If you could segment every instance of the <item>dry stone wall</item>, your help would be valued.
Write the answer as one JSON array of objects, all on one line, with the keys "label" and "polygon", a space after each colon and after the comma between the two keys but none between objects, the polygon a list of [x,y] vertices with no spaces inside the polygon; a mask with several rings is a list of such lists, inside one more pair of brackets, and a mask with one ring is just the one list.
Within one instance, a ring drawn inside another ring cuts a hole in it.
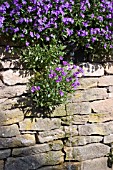
[{"label": "dry stone wall", "polygon": [[44,117],[38,112],[33,116],[32,110],[30,113],[24,112],[22,108],[27,109],[20,105],[20,100],[24,99],[27,94],[27,88],[26,84],[30,77],[29,75],[25,76],[25,71],[18,62],[19,62],[18,57],[12,57],[4,53],[1,47],[0,56],[0,170],[113,170],[111,161],[112,157],[113,129],[113,63],[111,62],[107,63],[107,65],[95,63],[82,63],[84,70],[84,77],[80,77],[80,86],[74,95],[68,98],[68,104],[56,107],[55,111],[50,115]]}]

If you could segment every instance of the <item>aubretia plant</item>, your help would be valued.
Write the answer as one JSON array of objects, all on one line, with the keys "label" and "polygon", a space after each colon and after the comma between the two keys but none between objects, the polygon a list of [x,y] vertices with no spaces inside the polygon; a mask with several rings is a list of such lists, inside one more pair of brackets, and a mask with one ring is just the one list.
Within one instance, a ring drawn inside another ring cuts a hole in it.
[{"label": "aubretia plant", "polygon": [[83,72],[82,68],[80,68],[73,64],[63,60],[62,56],[60,56],[60,60],[62,61],[62,64],[59,62],[58,66],[57,64],[53,66],[55,67],[48,66],[50,67],[46,68],[46,73],[44,72],[41,74],[40,75],[36,73],[34,77],[32,78],[30,83],[31,91],[31,95],[36,106],[41,107],[52,110],[56,104],[57,105],[66,102],[67,98],[67,95],[73,93],[80,84],[79,83],[78,79],[78,75]]}]

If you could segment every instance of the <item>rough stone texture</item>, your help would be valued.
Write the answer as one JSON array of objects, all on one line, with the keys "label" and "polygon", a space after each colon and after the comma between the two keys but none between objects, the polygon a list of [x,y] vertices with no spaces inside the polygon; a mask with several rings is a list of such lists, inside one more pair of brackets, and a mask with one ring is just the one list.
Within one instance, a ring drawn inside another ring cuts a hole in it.
[{"label": "rough stone texture", "polygon": [[106,145],[99,143],[95,143],[93,144],[89,144],[85,146],[75,147],[65,147],[66,156],[66,160],[74,160],[81,161],[86,160],[93,159],[101,157],[107,156],[110,151],[110,147]]},{"label": "rough stone texture", "polygon": [[23,157],[25,156],[38,154],[47,152],[52,150],[56,151],[58,150],[62,150],[63,146],[63,142],[59,140],[58,140],[51,142],[42,144],[38,144],[33,146],[21,148],[17,148],[13,149],[12,154],[14,156]]},{"label": "rough stone texture", "polygon": [[17,137],[7,138],[0,138],[0,148],[7,148],[18,147],[35,145],[36,141],[35,140],[35,136],[30,134],[26,134],[24,135],[18,135]]},{"label": "rough stone texture", "polygon": [[66,107],[67,111],[67,115],[72,115],[77,114],[75,115],[79,114],[77,115],[81,114],[79,115],[86,114],[90,114],[91,112],[91,107],[89,102],[83,102],[81,103],[71,103],[67,104],[67,109]]},{"label": "rough stone texture", "polygon": [[0,126],[4,125],[8,125],[13,124],[19,122],[20,122],[24,119],[24,115],[22,111],[21,110],[17,108],[18,109],[15,109],[3,111],[0,110],[0,118],[1,122],[0,120]]},{"label": "rough stone texture", "polygon": [[2,160],[0,160],[0,170],[4,170],[4,161]]},{"label": "rough stone texture", "polygon": [[94,78],[90,77],[92,78],[80,78],[79,83],[80,81],[80,86],[78,86],[78,89],[82,89],[82,90],[91,88],[96,87],[97,87],[98,78]]},{"label": "rough stone texture", "polygon": [[14,125],[6,126],[0,126],[0,137],[12,137],[20,134],[19,131],[18,127],[15,123]]},{"label": "rough stone texture", "polygon": [[104,136],[104,141],[102,142],[107,143],[113,143],[113,134],[111,134],[107,136]]},{"label": "rough stone texture", "polygon": [[100,87],[105,86],[113,86],[113,76],[107,75],[109,76],[104,76],[99,78],[98,81],[98,86],[102,86]]},{"label": "rough stone texture", "polygon": [[101,157],[103,158],[99,158],[91,160],[83,161],[81,165],[81,170],[110,170],[112,169],[108,167],[107,162],[108,158],[106,157]]},{"label": "rough stone texture", "polygon": [[37,136],[39,142],[42,143],[52,141],[58,139],[64,138],[65,136],[65,132],[61,129],[57,129],[53,130],[44,132],[39,132]]},{"label": "rough stone texture", "polygon": [[38,154],[29,156],[14,158],[8,158],[8,159],[5,166],[5,170],[29,170],[39,168],[42,166],[47,165],[56,165],[62,163],[63,163],[64,159],[63,161],[63,156],[64,154],[60,151],[55,151],[57,152],[52,151],[48,151],[50,152]]},{"label": "rough stone texture", "polygon": [[26,86],[25,85],[21,86],[23,85],[19,85],[17,86],[5,86],[1,88],[0,89],[0,98],[11,98],[17,96],[19,96],[26,92]]},{"label": "rough stone texture", "polygon": [[99,113],[107,113],[105,112],[113,113],[113,99],[105,99],[107,100],[102,100],[91,102],[91,108],[92,108],[94,112]]},{"label": "rough stone texture", "polygon": [[70,116],[63,117],[61,118],[63,126],[64,125],[70,125],[70,123],[77,125],[80,124],[86,124],[87,123],[89,119],[89,115],[73,115],[73,117],[72,115],[70,119]]},{"label": "rough stone texture", "polygon": [[73,102],[79,102],[86,101],[90,101],[102,99],[106,99],[108,97],[107,90],[106,88],[92,88],[85,90],[81,90],[80,92],[80,90],[76,92],[75,93],[75,94],[72,99]]},{"label": "rough stone texture", "polygon": [[21,130],[37,130],[41,131],[46,130],[44,131],[55,129],[60,128],[61,124],[61,120],[57,118],[51,119],[47,118],[41,119],[43,118],[35,118],[37,119],[29,120],[31,119],[26,119],[23,121],[19,123],[20,129]]},{"label": "rough stone texture", "polygon": [[66,141],[65,145],[67,146],[71,146],[69,145],[73,146],[71,147],[76,146],[85,145],[91,143],[98,143],[102,141],[103,139],[103,137],[99,136],[75,136],[73,137],[71,139],[71,137],[67,140],[69,141]]},{"label": "rough stone texture", "polygon": [[89,115],[89,120],[87,121],[92,123],[95,122],[99,123],[113,120],[113,116],[112,113],[93,113]]},{"label": "rough stone texture", "polygon": [[5,150],[0,150],[0,159],[3,159],[9,157],[11,154],[11,150],[9,149]]},{"label": "rough stone texture", "polygon": [[83,68],[85,77],[86,76],[95,76],[95,77],[104,75],[104,68],[101,64],[97,64],[96,62],[96,64],[92,64],[87,62],[88,63],[82,63],[81,65]]},{"label": "rough stone texture", "polygon": [[77,125],[76,127],[76,125],[73,125],[69,126],[64,126],[65,136],[68,137],[78,135]]},{"label": "rough stone texture", "polygon": [[13,68],[20,69],[22,68],[22,66],[20,62],[19,59],[14,59],[16,60],[11,59],[13,60],[9,59],[8,60],[4,60],[2,61],[1,59],[0,64],[0,69],[4,69],[2,68],[6,69],[10,69],[12,68],[15,69]]},{"label": "rough stone texture", "polygon": [[9,70],[2,72],[1,73],[3,77],[3,81],[6,85],[10,85],[23,84],[27,83],[29,78],[31,77],[29,76],[25,77],[24,72],[22,71],[16,70],[18,71],[12,71],[14,70],[10,69]]},{"label": "rough stone texture", "polygon": [[93,124],[79,125],[78,127],[79,135],[108,135],[113,133],[113,122],[106,122],[108,123],[103,123]]},{"label": "rough stone texture", "polygon": [[105,64],[105,72],[109,74],[113,74],[113,63],[111,62],[109,62]]},{"label": "rough stone texture", "polygon": [[109,92],[113,92],[113,86],[109,86],[108,88]]},{"label": "rough stone texture", "polygon": [[59,117],[66,116],[66,114],[65,105],[61,105],[57,107],[56,107],[54,111],[53,112],[52,114],[51,112],[51,117]]}]

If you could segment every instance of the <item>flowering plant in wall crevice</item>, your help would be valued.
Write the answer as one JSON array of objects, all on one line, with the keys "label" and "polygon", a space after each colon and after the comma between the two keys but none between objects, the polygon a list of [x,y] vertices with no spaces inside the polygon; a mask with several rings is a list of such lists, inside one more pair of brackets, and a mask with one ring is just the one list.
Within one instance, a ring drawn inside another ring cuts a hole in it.
[{"label": "flowering plant in wall crevice", "polygon": [[[93,57],[95,53],[99,57],[107,55],[112,54],[113,50],[113,3],[111,0],[93,0],[95,1],[87,0],[21,0],[2,0],[0,3],[0,35],[7,37],[18,46],[23,46],[20,51],[21,51],[22,60],[26,65],[27,69],[33,69],[34,77],[30,80],[29,85],[30,90],[31,88],[31,96],[36,104],[41,107],[47,107],[52,108],[52,105],[64,102],[66,99],[67,93],[73,92],[79,84],[78,79],[78,74],[84,71],[80,68],[77,68],[73,62],[69,63],[70,58],[65,58],[67,51],[70,51],[70,49],[66,50],[69,44],[74,44],[76,50],[83,49],[85,53]],[[7,45],[6,50],[12,49],[8,43]]]}]

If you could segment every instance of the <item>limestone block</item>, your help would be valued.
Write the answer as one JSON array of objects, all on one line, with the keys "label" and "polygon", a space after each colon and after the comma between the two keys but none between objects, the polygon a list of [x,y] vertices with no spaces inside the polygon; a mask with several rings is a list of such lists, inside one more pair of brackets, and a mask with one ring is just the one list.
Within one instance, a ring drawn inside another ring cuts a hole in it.
[{"label": "limestone block", "polygon": [[56,107],[54,111],[51,113],[51,117],[59,117],[66,116],[66,112],[65,105],[62,104],[62,105]]},{"label": "limestone block", "polygon": [[102,157],[107,156],[110,151],[110,147],[106,145],[99,143],[95,143],[93,144],[89,144],[85,146],[73,147],[65,147],[65,149],[64,149],[66,153],[66,160],[80,161],[92,159],[98,158]]},{"label": "limestone block", "polygon": [[4,161],[2,160],[0,160],[0,170],[4,170]]},{"label": "limestone block", "polygon": [[56,129],[54,130],[42,132],[39,132],[37,136],[39,142],[42,143],[51,141],[63,138],[65,137],[65,132],[61,129]]},{"label": "limestone block", "polygon": [[19,156],[17,157],[23,157],[25,156],[38,154],[47,152],[53,150],[57,151],[55,150],[61,150],[63,147],[63,142],[59,140],[57,140],[52,142],[41,144],[35,144],[37,145],[21,148],[14,148],[12,152],[12,155],[15,157]]},{"label": "limestone block", "polygon": [[79,66],[83,66],[82,67],[84,71],[84,76],[89,76],[89,77],[93,76],[98,77],[99,76],[103,76],[104,74],[104,67],[100,64],[96,63],[92,64],[87,62],[88,63],[83,63]]},{"label": "limestone block", "polygon": [[57,165],[58,164],[63,163],[64,159],[63,156],[65,155],[60,151],[50,151],[46,153],[44,153],[33,155],[23,157],[13,158],[8,158],[5,165],[5,170],[23,170],[38,169],[43,166],[53,165]]},{"label": "limestone block", "polygon": [[113,134],[111,134],[107,136],[104,136],[104,141],[102,142],[107,143],[113,143]]},{"label": "limestone block", "polygon": [[78,127],[79,135],[108,135],[113,133],[113,121],[105,123],[92,124],[80,125]]},{"label": "limestone block", "polygon": [[80,114],[78,115],[86,114],[90,114],[91,113],[91,109],[90,102],[83,102],[81,103],[70,103],[66,105],[67,113],[67,115],[75,115]]},{"label": "limestone block", "polygon": [[78,135],[77,125],[76,127],[76,125],[73,125],[69,126],[64,126],[65,136],[68,137]]},{"label": "limestone block", "polygon": [[22,66],[20,62],[19,59],[14,59],[16,60],[11,59],[13,60],[7,59],[3,60],[1,60],[0,63],[0,69],[4,69],[3,68],[7,69],[11,68],[9,69],[13,68],[20,69],[22,68]]},{"label": "limestone block", "polygon": [[70,146],[71,144],[72,147],[76,146],[85,145],[91,143],[97,143],[102,141],[103,139],[103,137],[99,136],[75,136],[73,137],[68,139],[65,144],[66,146]]},{"label": "limestone block", "polygon": [[107,75],[109,76],[104,76],[99,78],[98,81],[98,86],[102,86],[100,87],[105,86],[113,86],[113,76],[111,75]]},{"label": "limestone block", "polygon": [[98,78],[91,78],[93,77],[89,78],[84,77],[79,79],[80,85],[79,87],[78,85],[78,89],[83,89],[81,90],[86,89],[87,89],[95,87],[97,87]]},{"label": "limestone block", "polygon": [[105,64],[105,72],[108,74],[113,74],[113,62],[109,62]]},{"label": "limestone block", "polygon": [[6,85],[10,85],[23,84],[27,83],[29,78],[31,77],[29,76],[25,76],[24,71],[18,71],[20,70],[14,71],[10,69],[8,70],[7,70],[3,72],[1,72],[1,73],[3,77],[3,81]]},{"label": "limestone block", "polygon": [[32,120],[28,119],[23,119],[25,120],[19,123],[20,129],[21,130],[34,130],[41,131],[45,130],[46,131],[59,128],[61,125],[61,120],[58,118],[48,119],[50,118],[43,118],[45,119],[41,118],[37,118]]},{"label": "limestone block", "polygon": [[21,94],[26,93],[26,86],[25,85],[21,86],[23,85],[18,85],[16,86],[5,86],[1,88],[0,89],[0,99],[5,98],[12,98],[13,97],[23,95]]},{"label": "limestone block", "polygon": [[72,98],[72,101],[75,102],[90,101],[102,99],[106,99],[108,96],[107,89],[105,88],[89,88],[91,89],[84,90],[80,90],[76,91]]},{"label": "limestone block", "polygon": [[109,92],[111,92],[112,94],[113,90],[113,86],[109,86],[108,88]]},{"label": "limestone block", "polygon": [[112,169],[107,166],[107,162],[108,158],[107,157],[103,157],[101,158],[94,159],[85,161],[84,160],[81,164],[81,170],[110,170]]},{"label": "limestone block", "polygon": [[15,124],[8,126],[0,126],[0,137],[12,137],[20,134],[18,126]]},{"label": "limestone block", "polygon": [[3,98],[5,99],[0,99],[2,100],[0,104],[0,111],[12,110],[10,109],[14,108],[16,108],[14,107],[18,105],[18,98],[13,98],[9,99],[7,98]]},{"label": "limestone block", "polygon": [[89,118],[90,113],[89,115],[74,115],[73,117],[72,124],[86,124],[88,122]]},{"label": "limestone block", "polygon": [[89,119],[88,122],[95,123],[93,122],[100,123],[113,120],[113,116],[112,113],[107,113],[109,112],[105,113],[93,113],[89,115]]},{"label": "limestone block", "polygon": [[81,170],[81,166],[79,162],[66,162],[62,164],[61,165],[51,166],[42,167],[37,169],[38,170]]},{"label": "limestone block", "polygon": [[9,149],[5,150],[0,150],[0,159],[3,159],[9,157],[11,154],[11,150]]},{"label": "limestone block", "polygon": [[105,113],[110,112],[108,113],[113,113],[113,99],[105,99],[107,100],[103,100],[95,101],[90,103],[91,107],[92,108],[94,112],[99,113]]},{"label": "limestone block", "polygon": [[7,138],[0,138],[0,148],[10,148],[17,147],[26,146],[30,146],[35,145],[36,141],[35,140],[35,136],[30,134],[26,134],[24,135],[18,135],[17,137]]},{"label": "limestone block", "polygon": [[0,120],[0,126],[4,125],[8,125],[13,124],[19,122],[20,122],[24,119],[24,115],[22,111],[17,108],[18,109],[15,109],[3,111],[0,110],[0,118],[1,122]]}]

